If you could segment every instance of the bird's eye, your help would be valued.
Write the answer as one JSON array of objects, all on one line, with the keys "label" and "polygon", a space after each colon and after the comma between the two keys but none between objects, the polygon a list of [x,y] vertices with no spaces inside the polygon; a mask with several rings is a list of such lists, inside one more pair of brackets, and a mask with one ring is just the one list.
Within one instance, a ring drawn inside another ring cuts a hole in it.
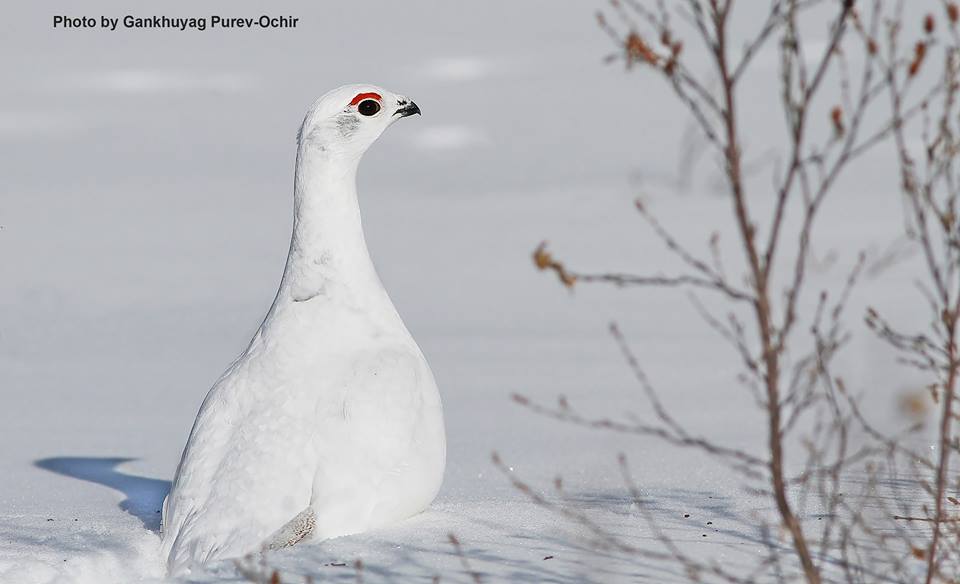
[{"label": "bird's eye", "polygon": [[361,115],[366,116],[372,116],[376,114],[380,111],[381,107],[380,103],[375,100],[371,99],[367,99],[362,101],[358,104],[358,110]]}]

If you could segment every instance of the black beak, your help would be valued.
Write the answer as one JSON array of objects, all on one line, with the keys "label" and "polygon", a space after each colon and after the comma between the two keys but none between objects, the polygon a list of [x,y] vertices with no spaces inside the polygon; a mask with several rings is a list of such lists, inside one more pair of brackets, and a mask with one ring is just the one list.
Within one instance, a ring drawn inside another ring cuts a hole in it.
[{"label": "black beak", "polygon": [[398,108],[393,115],[398,115],[401,117],[407,117],[416,114],[421,116],[421,112],[418,106],[412,101],[407,101],[403,102],[400,102]]}]

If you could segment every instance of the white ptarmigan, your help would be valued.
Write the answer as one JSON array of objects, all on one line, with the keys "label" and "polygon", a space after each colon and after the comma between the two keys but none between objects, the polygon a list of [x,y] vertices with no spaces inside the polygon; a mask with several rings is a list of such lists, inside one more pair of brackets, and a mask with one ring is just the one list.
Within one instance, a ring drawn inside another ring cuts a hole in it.
[{"label": "white ptarmigan", "polygon": [[409,517],[427,508],[440,488],[445,462],[445,437],[441,402],[430,368],[399,316],[376,274],[364,240],[356,189],[356,174],[361,156],[391,123],[421,111],[412,100],[371,85],[350,85],[333,90],[316,101],[306,114],[299,133],[294,189],[295,217],[289,254],[277,296],[249,346],[212,387],[200,408],[162,513],[162,548],[170,574],[181,574],[202,563],[292,545],[304,539],[320,540],[361,532]]}]

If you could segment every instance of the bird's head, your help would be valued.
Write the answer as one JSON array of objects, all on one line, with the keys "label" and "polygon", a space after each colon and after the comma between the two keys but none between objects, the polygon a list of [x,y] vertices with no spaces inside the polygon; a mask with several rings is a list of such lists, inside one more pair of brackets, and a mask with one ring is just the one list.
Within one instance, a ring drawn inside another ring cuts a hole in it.
[{"label": "bird's head", "polygon": [[333,90],[318,99],[307,112],[298,135],[298,141],[301,148],[318,149],[332,156],[360,157],[387,127],[400,118],[420,113],[418,106],[408,98],[371,85],[346,85]]}]

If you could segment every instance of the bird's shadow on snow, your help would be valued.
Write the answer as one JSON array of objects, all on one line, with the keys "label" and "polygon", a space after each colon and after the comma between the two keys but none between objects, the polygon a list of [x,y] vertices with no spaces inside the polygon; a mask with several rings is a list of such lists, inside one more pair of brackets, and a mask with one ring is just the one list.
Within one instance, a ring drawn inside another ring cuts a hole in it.
[{"label": "bird's shadow on snow", "polygon": [[121,509],[139,519],[147,529],[159,533],[162,501],[172,486],[170,481],[127,474],[118,469],[120,465],[137,459],[134,458],[108,457],[52,457],[38,460],[33,463],[37,467],[61,475],[105,486],[121,493],[126,497],[118,504]]}]

